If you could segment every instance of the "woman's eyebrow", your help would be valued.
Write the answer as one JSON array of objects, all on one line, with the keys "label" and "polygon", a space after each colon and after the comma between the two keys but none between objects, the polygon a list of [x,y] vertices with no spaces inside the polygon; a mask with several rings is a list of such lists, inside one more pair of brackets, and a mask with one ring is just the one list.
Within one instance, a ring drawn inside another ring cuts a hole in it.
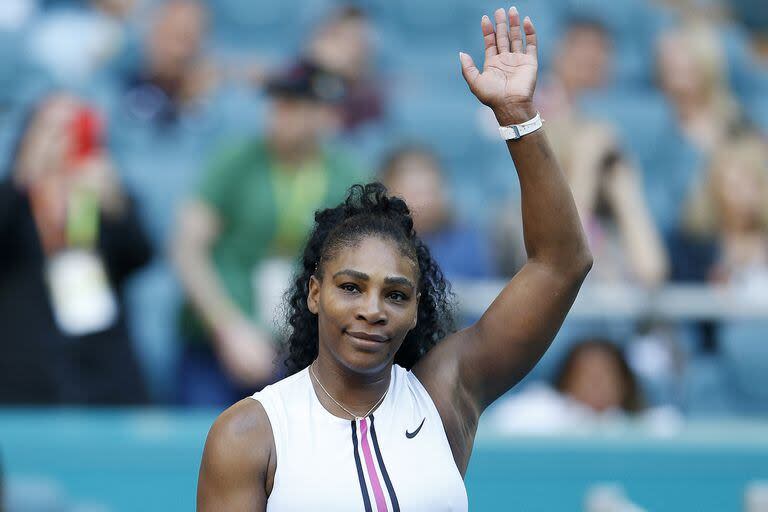
[{"label": "woman's eyebrow", "polygon": [[[363,281],[367,281],[370,280],[370,275],[351,269],[343,269],[333,274],[334,279],[339,276],[344,275]],[[415,289],[414,284],[408,279],[401,276],[395,277],[386,277],[383,282],[387,285],[400,285]]]},{"label": "woman's eyebrow", "polygon": [[415,290],[415,287],[412,282],[408,279],[404,277],[388,277],[383,281],[388,285],[402,285],[410,288]]},{"label": "woman's eyebrow", "polygon": [[371,278],[366,274],[355,270],[349,269],[342,269],[334,274],[333,277],[335,278],[341,275],[346,275],[353,278],[365,281],[369,280]]}]

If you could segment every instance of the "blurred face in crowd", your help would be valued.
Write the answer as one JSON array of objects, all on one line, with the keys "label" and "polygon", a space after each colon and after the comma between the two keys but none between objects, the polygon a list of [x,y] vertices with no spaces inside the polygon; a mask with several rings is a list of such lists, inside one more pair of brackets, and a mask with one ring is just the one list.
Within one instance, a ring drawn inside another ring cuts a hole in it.
[{"label": "blurred face in crowd", "polygon": [[568,30],[559,46],[554,63],[555,72],[565,88],[574,93],[587,89],[598,88],[604,84],[608,76],[611,53],[611,43],[606,34],[602,29],[596,26],[584,25],[576,25]]},{"label": "blurred face in crowd", "polygon": [[446,213],[446,201],[443,177],[437,161],[429,155],[418,152],[411,152],[397,159],[392,168],[385,173],[384,181],[391,194],[401,197],[405,200],[412,212],[416,231],[422,235],[438,229],[445,219]]},{"label": "blurred face in crowd", "polygon": [[667,34],[660,40],[658,58],[658,70],[660,82],[663,91],[669,95],[673,100],[694,99],[701,95],[703,84],[692,52],[681,42],[681,38],[673,34]]},{"label": "blurred face in crowd", "polygon": [[714,169],[711,186],[720,216],[720,224],[729,230],[740,231],[764,228],[764,213],[766,208],[765,203],[768,198],[768,179],[764,165],[759,159],[759,155],[735,154],[729,160],[719,162]]},{"label": "blurred face in crowd", "polygon": [[623,396],[626,392],[621,370],[614,354],[604,349],[590,346],[577,352],[562,385],[562,391],[581,403],[598,412],[621,408]]},{"label": "blurred face in crowd", "polygon": [[16,178],[23,183],[28,184],[49,174],[59,172],[66,165],[68,152],[71,148],[72,124],[80,106],[76,98],[65,94],[57,94],[47,99],[35,114],[24,136],[15,167]]},{"label": "blurred face in crowd", "polygon": [[347,78],[354,79],[364,73],[367,67],[371,48],[368,23],[361,17],[345,17],[332,22],[321,30],[310,44],[309,53],[315,60],[325,68],[338,73]]},{"label": "blurred face in crowd", "polygon": [[308,99],[278,96],[273,98],[268,130],[270,144],[276,149],[283,153],[288,153],[315,147],[325,136],[333,131],[338,123],[338,117],[334,108],[324,103]]},{"label": "blurred face in crowd", "polygon": [[113,16],[120,18],[124,18],[131,14],[136,5],[136,0],[92,0],[92,2],[96,7]]},{"label": "blurred face in crowd", "polygon": [[691,29],[685,32],[677,31],[665,33],[660,37],[657,48],[657,69],[660,87],[672,101],[678,104],[691,104],[704,103],[717,91],[724,72],[722,68],[723,60],[720,47],[709,32]]},{"label": "blurred face in crowd", "polygon": [[185,71],[188,65],[195,60],[199,53],[205,29],[206,19],[206,14],[202,5],[192,0],[172,0],[161,8],[158,14],[150,36],[149,47],[149,58],[153,71],[163,76],[175,76]]}]

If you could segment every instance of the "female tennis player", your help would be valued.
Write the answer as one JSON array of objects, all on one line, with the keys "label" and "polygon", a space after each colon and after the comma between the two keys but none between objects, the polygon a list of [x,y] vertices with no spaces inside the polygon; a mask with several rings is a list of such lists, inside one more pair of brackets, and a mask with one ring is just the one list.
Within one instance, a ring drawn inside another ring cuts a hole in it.
[{"label": "female tennis player", "polygon": [[496,10],[494,23],[486,15],[482,18],[486,62],[481,73],[467,54],[460,54],[463,75],[475,96],[494,111],[516,167],[522,190],[522,210],[528,260],[475,325],[451,334],[447,285],[429,252],[414,232],[411,216],[403,200],[387,196],[382,185],[354,186],[343,204],[317,213],[290,299],[289,362],[298,372],[229,408],[217,420],[208,435],[199,476],[198,509],[202,511],[242,510],[403,511],[468,510],[464,481],[479,417],[485,408],[524,377],[546,351],[573,302],[592,261],[569,188],[552,155],[532,102],[537,73],[536,30],[528,17],[521,22],[517,10]]}]

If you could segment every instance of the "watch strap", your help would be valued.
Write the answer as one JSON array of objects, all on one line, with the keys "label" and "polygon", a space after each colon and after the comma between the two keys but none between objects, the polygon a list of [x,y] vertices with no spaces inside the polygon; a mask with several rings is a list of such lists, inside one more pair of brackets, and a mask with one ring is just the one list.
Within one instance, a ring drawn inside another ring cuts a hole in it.
[{"label": "watch strap", "polygon": [[543,126],[543,122],[538,111],[535,117],[523,123],[505,126],[500,126],[499,129],[501,135],[504,140],[515,140],[520,138],[537,130]]}]

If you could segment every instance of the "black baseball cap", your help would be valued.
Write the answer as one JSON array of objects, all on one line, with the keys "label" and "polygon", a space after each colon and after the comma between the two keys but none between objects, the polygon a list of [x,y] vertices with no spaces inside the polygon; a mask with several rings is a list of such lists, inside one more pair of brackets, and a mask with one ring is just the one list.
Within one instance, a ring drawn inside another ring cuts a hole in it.
[{"label": "black baseball cap", "polygon": [[265,89],[267,94],[277,97],[304,99],[333,104],[337,104],[344,100],[346,92],[346,88],[343,78],[337,74],[326,70],[309,61],[300,61],[295,65],[274,75],[266,81]]}]

